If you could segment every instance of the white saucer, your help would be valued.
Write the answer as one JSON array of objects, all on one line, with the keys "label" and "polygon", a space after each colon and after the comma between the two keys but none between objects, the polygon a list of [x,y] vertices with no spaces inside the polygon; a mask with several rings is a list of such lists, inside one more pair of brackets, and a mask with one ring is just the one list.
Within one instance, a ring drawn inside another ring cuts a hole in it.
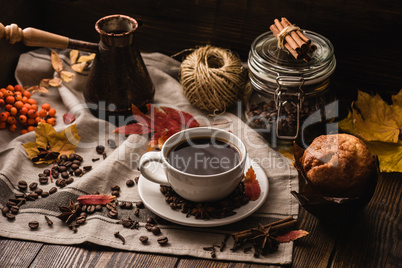
[{"label": "white saucer", "polygon": [[[255,162],[249,158],[247,159],[245,171],[250,167],[250,163],[254,170],[261,189],[260,197],[254,201],[249,201],[246,205],[234,210],[237,214],[221,219],[211,219],[207,220],[197,219],[193,216],[187,217],[185,213],[182,213],[178,210],[172,210],[165,201],[165,197],[160,191],[160,185],[149,181],[141,175],[138,182],[138,188],[139,194],[146,207],[154,213],[162,218],[174,223],[187,226],[200,227],[212,227],[226,225],[243,219],[249,216],[259,209],[266,199],[268,195],[269,184],[267,176],[261,167]],[[163,172],[160,168],[157,172]]]}]

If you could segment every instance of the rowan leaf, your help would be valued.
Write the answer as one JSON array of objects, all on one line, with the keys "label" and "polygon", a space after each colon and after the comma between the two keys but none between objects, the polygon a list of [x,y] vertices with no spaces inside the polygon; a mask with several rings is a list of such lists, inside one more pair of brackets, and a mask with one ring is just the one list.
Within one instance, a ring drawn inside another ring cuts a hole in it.
[{"label": "rowan leaf", "polygon": [[276,240],[281,243],[287,243],[285,242],[295,241],[295,240],[303,237],[308,235],[309,234],[307,231],[303,230],[291,230],[293,231],[289,231],[289,232],[279,236],[275,237]]},{"label": "rowan leaf", "polygon": [[59,87],[61,85],[62,81],[62,79],[58,78],[54,78],[49,80],[49,85],[53,87]]},{"label": "rowan leaf", "polygon": [[72,65],[71,67],[75,72],[82,73],[85,68],[86,68],[87,64],[87,62],[83,62],[81,63],[77,63]]},{"label": "rowan leaf", "polygon": [[60,76],[66,83],[67,81],[67,83],[72,81],[75,75],[74,73],[66,71],[62,71],[60,72]]},{"label": "rowan leaf", "polygon": [[78,63],[87,62],[88,62],[94,59],[96,55],[95,53],[91,53],[90,55],[84,55],[79,57],[77,61]]},{"label": "rowan leaf", "polygon": [[70,58],[70,64],[72,65],[76,63],[79,55],[79,51],[77,50],[71,50],[69,54]]},{"label": "rowan leaf", "polygon": [[256,175],[254,170],[251,165],[250,167],[247,171],[245,177],[243,181],[245,188],[245,195],[248,199],[253,201],[258,199],[260,195],[261,191],[258,180],[256,179]]},{"label": "rowan leaf", "polygon": [[[37,156],[38,152],[38,148],[47,148],[48,145],[52,151],[60,154],[71,155],[69,154],[74,153],[80,138],[75,124],[69,126],[60,133],[56,132],[52,125],[45,123],[40,123],[35,129],[36,141],[25,144],[22,144],[24,148],[28,155],[28,159],[32,159]],[[50,163],[54,162],[54,159],[50,159],[48,160],[42,160],[35,162],[35,164]]]},{"label": "rowan leaf", "polygon": [[51,50],[51,63],[54,70],[59,73],[63,70],[63,65],[60,57],[59,57],[58,53],[53,50]]}]

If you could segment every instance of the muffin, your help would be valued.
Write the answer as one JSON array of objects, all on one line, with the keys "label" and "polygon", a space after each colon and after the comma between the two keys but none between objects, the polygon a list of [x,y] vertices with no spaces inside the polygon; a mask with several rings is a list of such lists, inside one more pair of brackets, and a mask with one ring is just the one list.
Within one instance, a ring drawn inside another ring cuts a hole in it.
[{"label": "muffin", "polygon": [[299,162],[302,170],[314,189],[322,195],[329,197],[358,197],[362,195],[366,187],[373,175],[377,173],[376,160],[363,141],[354,136],[346,134],[334,134],[330,135],[323,135],[316,138],[304,152]]}]

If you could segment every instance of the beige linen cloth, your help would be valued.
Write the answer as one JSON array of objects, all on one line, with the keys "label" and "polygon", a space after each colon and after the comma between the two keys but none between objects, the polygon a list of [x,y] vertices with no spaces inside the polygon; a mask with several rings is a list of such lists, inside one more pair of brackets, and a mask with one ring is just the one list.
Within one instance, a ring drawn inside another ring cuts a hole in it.
[{"label": "beige linen cloth", "polygon": [[[126,136],[112,133],[116,126],[95,117],[85,107],[82,93],[87,79],[87,74],[77,74],[71,83],[64,83],[60,88],[51,88],[48,94],[37,93],[33,95],[40,105],[45,102],[49,103],[57,110],[55,130],[59,132],[66,128],[62,117],[67,111],[75,115],[78,132],[81,138],[76,152],[84,158],[83,166],[91,165],[93,169],[81,177],[74,177],[74,182],[63,188],[58,188],[57,193],[34,201],[29,201],[22,207],[13,222],[0,215],[0,236],[48,243],[69,245],[82,244],[95,244],[125,250],[190,256],[211,259],[210,252],[202,249],[222,241],[226,234],[274,221],[289,216],[297,217],[298,204],[289,192],[298,189],[297,173],[287,159],[269,147],[265,140],[256,132],[245,124],[237,115],[228,113],[216,118],[211,117],[189,104],[177,79],[180,63],[165,55],[158,53],[142,54],[156,89],[154,104],[170,105],[194,115],[202,125],[211,125],[231,131],[245,142],[249,157],[261,165],[269,180],[269,193],[265,204],[254,214],[240,221],[225,226],[202,228],[181,226],[164,220],[158,225],[162,231],[161,235],[155,236],[144,228],[146,218],[153,215],[148,209],[141,209],[139,217],[134,216],[134,210],[119,209],[119,219],[130,217],[140,222],[140,229],[125,229],[118,221],[107,216],[107,209],[89,215],[85,224],[79,227],[76,234],[55,216],[60,215],[59,206],[68,204],[69,200],[76,200],[78,196],[98,191],[103,194],[111,194],[111,186],[116,184],[121,186],[121,194],[118,200],[135,202],[140,201],[137,184],[129,189],[124,182],[140,175],[137,166],[140,156],[147,151],[148,137],[139,135]],[[18,192],[17,181],[38,182],[38,174],[50,166],[34,165],[28,158],[21,144],[35,141],[35,132],[22,135],[5,130],[1,130],[0,138],[0,207],[6,206],[7,201]],[[50,49],[42,48],[21,55],[15,74],[18,82],[24,86],[37,85],[42,78],[51,78],[54,74],[50,61]],[[280,244],[278,252],[256,258],[251,251],[244,254],[241,249],[235,252],[230,250],[234,241],[230,238],[224,251],[216,254],[216,260],[244,261],[259,263],[286,264],[291,263],[293,243]],[[59,51],[66,70],[70,70],[69,65],[68,51]],[[105,145],[107,158],[103,158],[94,151],[98,144]],[[157,242],[157,238],[162,235],[168,237],[169,243],[165,246],[160,246]],[[27,223],[34,220],[41,224],[37,230],[30,230]],[[107,139],[113,139],[118,147],[114,150],[107,145]],[[140,235],[147,235],[150,242],[144,245],[139,240]],[[118,231],[126,240],[125,245],[113,235]],[[54,186],[54,181],[46,185],[38,185],[45,191]],[[50,228],[46,223],[44,215],[48,216],[54,223]],[[92,159],[99,157],[99,161],[93,162]],[[240,106],[239,111],[240,117],[242,112]]]}]

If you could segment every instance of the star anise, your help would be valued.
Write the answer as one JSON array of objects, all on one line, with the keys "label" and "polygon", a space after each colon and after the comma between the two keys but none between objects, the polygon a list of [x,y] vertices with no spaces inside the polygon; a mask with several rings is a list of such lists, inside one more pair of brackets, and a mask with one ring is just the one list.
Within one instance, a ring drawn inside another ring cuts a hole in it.
[{"label": "star anise", "polygon": [[259,224],[260,225],[256,228],[252,228],[251,231],[253,234],[253,243],[255,251],[255,257],[258,257],[260,254],[263,255],[277,251],[278,249],[279,242],[273,237],[270,234],[271,227],[265,228],[263,225]]},{"label": "star anise", "polygon": [[218,212],[218,210],[212,206],[206,205],[199,203],[196,207],[189,211],[188,215],[192,215],[197,219],[209,219],[213,216],[211,214]]},{"label": "star anise", "polygon": [[59,215],[57,217],[66,223],[69,224],[75,220],[77,216],[81,213],[81,207],[80,205],[76,205],[73,201],[70,201],[69,206],[60,206],[59,209],[62,213]]},{"label": "star anise", "polygon": [[37,148],[39,152],[38,153],[36,157],[32,158],[32,159],[33,162],[37,162],[41,160],[45,160],[45,161],[49,160],[53,160],[57,159],[60,153],[58,152],[53,152],[51,149],[49,144],[47,144],[46,148],[37,147],[39,148]]}]

